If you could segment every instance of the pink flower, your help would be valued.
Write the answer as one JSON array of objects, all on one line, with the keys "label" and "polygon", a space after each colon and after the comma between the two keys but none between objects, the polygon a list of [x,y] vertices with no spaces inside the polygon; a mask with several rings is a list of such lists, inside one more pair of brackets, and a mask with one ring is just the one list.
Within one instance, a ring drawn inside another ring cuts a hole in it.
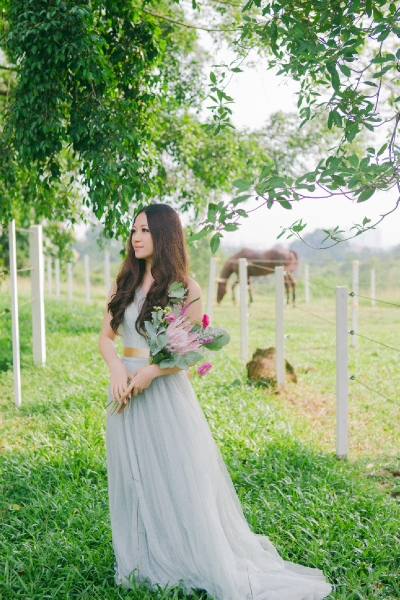
[{"label": "pink flower", "polygon": [[171,313],[166,313],[165,315],[165,319],[170,323],[175,321],[176,319],[176,317]]},{"label": "pink flower", "polygon": [[166,334],[168,337],[168,341],[165,347],[170,351],[179,354],[184,354],[190,351],[197,351],[200,346],[197,333],[194,332],[190,333],[190,331],[193,327],[193,323],[182,316],[180,316],[169,324],[166,330]]},{"label": "pink flower", "polygon": [[205,362],[197,368],[197,371],[198,375],[203,376],[207,374],[210,370],[212,368],[212,364],[209,362]]},{"label": "pink flower", "polygon": [[210,319],[208,315],[206,314],[204,314],[202,320],[202,327],[204,328],[208,327],[210,323]]}]

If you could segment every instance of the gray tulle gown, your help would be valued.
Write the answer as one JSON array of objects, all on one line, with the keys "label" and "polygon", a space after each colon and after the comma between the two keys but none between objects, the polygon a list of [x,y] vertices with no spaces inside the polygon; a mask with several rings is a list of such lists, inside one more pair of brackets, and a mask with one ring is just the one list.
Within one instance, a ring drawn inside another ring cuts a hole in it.
[{"label": "gray tulle gown", "polygon": [[[321,571],[283,560],[267,537],[252,533],[245,519],[233,485],[186,372],[180,372],[155,378],[149,387],[132,399],[121,415],[107,415],[106,433],[109,497],[113,544],[116,561],[116,582],[130,588],[133,577],[138,582],[147,581],[148,585],[181,585],[185,590],[202,589],[217,600],[318,600],[326,597],[332,590]],[[134,304],[143,300],[143,293],[138,289],[134,302],[126,310],[120,329],[124,347],[147,347],[146,340],[134,330],[139,308]],[[122,358],[132,375],[138,367],[147,364],[148,358]]]}]

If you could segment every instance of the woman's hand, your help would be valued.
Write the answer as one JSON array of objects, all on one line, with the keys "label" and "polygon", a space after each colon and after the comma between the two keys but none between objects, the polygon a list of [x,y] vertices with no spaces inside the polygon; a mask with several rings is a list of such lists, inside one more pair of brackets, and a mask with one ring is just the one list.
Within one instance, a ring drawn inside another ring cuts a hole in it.
[{"label": "woman's hand", "polygon": [[132,376],[129,372],[125,364],[118,358],[110,364],[110,390],[112,398],[117,401],[121,404],[124,398],[128,392],[129,388],[128,380],[132,380]]},{"label": "woman's hand", "polygon": [[159,370],[155,364],[146,365],[139,367],[131,377],[131,382],[127,389],[127,391],[124,395],[123,402],[126,404],[128,400],[132,395],[135,396],[139,393],[144,389],[148,388],[153,380],[157,375]]}]

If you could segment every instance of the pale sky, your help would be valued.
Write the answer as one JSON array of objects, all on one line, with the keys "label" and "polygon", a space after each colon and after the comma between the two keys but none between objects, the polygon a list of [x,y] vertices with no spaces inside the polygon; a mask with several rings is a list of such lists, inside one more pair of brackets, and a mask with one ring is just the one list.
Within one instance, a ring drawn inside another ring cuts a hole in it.
[{"label": "pale sky", "polygon": [[[225,233],[223,241],[236,246],[248,245],[259,248],[264,248],[278,243],[276,239],[281,230],[281,226],[286,227],[301,217],[308,225],[306,232],[311,232],[317,228],[332,228],[339,224],[341,229],[348,229],[355,223],[360,223],[364,217],[377,219],[381,213],[389,211],[394,205],[397,197],[396,190],[389,192],[375,194],[371,199],[358,205],[343,198],[324,200],[309,200],[303,201],[289,211],[276,206],[269,210],[264,207],[252,213],[248,219],[242,219],[243,224],[237,232]],[[256,130],[263,126],[270,114],[280,110],[290,112],[297,111],[296,83],[276,76],[266,69],[265,63],[259,59],[256,69],[244,67],[244,72],[235,74],[226,92],[235,99],[235,104],[231,105],[233,112],[232,120],[236,127],[248,127]],[[377,238],[384,249],[400,243],[400,209],[385,219],[370,238],[375,243]],[[229,62],[235,57],[225,49],[215,55],[215,64],[224,61]],[[207,34],[202,35],[202,43],[211,53],[211,46]],[[243,205],[246,209],[256,204],[250,200],[248,206]],[[361,241],[364,236],[360,236],[357,241]]]}]

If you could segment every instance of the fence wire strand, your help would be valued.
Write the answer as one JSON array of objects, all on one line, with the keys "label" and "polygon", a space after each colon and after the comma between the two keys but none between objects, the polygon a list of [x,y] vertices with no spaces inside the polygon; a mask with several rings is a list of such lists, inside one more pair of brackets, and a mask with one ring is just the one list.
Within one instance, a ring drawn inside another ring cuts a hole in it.
[{"label": "fence wire strand", "polygon": [[315,314],[308,310],[298,306],[296,306],[296,309],[303,311],[317,318],[330,324],[331,325],[335,326],[337,325],[333,322],[326,319],[325,318]]},{"label": "fence wire strand", "polygon": [[323,287],[327,289],[335,291],[336,288],[332,286],[328,286],[326,285],[309,278],[302,277],[303,280],[306,281],[310,282],[311,284]]},{"label": "fence wire strand", "polygon": [[351,329],[348,333],[353,336],[354,335],[355,335],[362,338],[377,344],[383,346],[387,348],[395,351],[400,352],[400,349],[390,346],[386,344],[373,339],[361,334],[357,333],[352,330]]},{"label": "fence wire strand", "polygon": [[[26,301],[18,305],[18,309],[21,308],[26,305],[32,303],[35,299],[33,298],[31,299]],[[11,309],[7,308],[0,313],[0,317],[1,317],[9,313],[11,313]]]},{"label": "fence wire strand", "polygon": [[[28,267],[16,269],[16,272],[32,271],[33,269],[33,267],[31,266],[29,267]],[[8,270],[0,270],[0,275],[5,274],[3,275],[10,274],[10,271]]]},{"label": "fence wire strand", "polygon": [[20,308],[28,304],[32,303],[35,299],[33,298],[29,299],[31,300],[26,301],[18,306],[18,308]]},{"label": "fence wire strand", "polygon": [[[275,272],[275,268],[269,267],[263,267],[265,266],[255,264],[251,262],[247,263],[248,266],[253,266],[259,268],[257,269],[262,269],[268,271],[268,274],[271,274]],[[280,265],[283,266],[285,265]]]},{"label": "fence wire strand", "polygon": [[350,375],[350,380],[356,382],[364,387],[369,390],[380,396],[389,402],[396,405],[400,406],[400,402],[399,402],[388,397],[367,385],[363,383],[363,382],[359,380],[353,375],[351,377]]},{"label": "fence wire strand", "polygon": [[356,296],[360,298],[366,299],[386,304],[400,308],[400,305],[395,303],[390,302],[377,299],[378,298],[373,298],[358,294],[353,293],[355,292],[351,292],[350,291],[349,296],[353,297]]},{"label": "fence wire strand", "polygon": [[[358,294],[352,291],[353,292],[349,292],[349,296],[353,297],[355,296],[372,301],[374,301],[392,306],[399,308],[400,308],[400,304],[392,303],[394,302],[384,301],[377,298],[372,298],[364,295]],[[307,281],[314,285],[320,286],[325,288],[327,289],[334,290],[337,288],[330,286],[326,285],[309,278],[305,278],[304,276],[300,277],[305,281]]]}]

